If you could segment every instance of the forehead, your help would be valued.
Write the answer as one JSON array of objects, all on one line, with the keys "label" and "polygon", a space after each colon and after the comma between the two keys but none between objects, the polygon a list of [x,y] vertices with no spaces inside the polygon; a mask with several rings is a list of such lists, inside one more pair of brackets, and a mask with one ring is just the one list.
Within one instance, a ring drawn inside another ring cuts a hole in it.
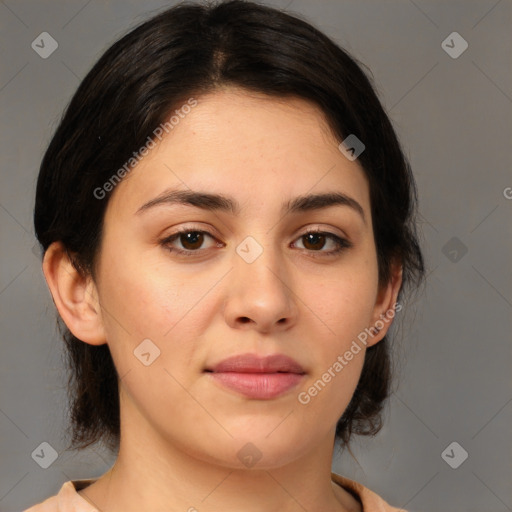
[{"label": "forehead", "polygon": [[[134,213],[142,203],[170,188],[185,190],[217,191],[237,198],[242,205],[255,201],[269,205],[278,197],[281,205],[283,200],[310,192],[325,192],[333,189],[349,194],[365,206],[369,206],[367,179],[357,161],[349,161],[338,149],[339,141],[334,137],[322,112],[317,106],[305,100],[296,98],[275,98],[238,89],[229,88],[196,98],[196,106],[181,110],[181,115],[173,117],[173,129],[153,149],[149,149],[115,189],[109,203],[109,209],[121,209]],[[169,116],[180,110],[178,105]]]}]

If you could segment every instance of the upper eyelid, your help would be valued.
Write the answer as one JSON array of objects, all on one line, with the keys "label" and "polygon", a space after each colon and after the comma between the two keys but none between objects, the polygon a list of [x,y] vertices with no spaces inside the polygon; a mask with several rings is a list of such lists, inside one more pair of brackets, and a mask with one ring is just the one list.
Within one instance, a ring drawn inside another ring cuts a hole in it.
[{"label": "upper eyelid", "polygon": [[[310,233],[317,233],[324,234],[331,237],[340,239],[344,241],[348,244],[352,245],[352,243],[348,237],[344,234],[337,234],[332,232],[327,228],[322,228],[318,227],[306,228],[294,237],[294,241],[295,240]],[[193,232],[197,232],[205,234],[213,239],[218,241],[217,236],[213,234],[206,229],[192,226],[179,229],[173,233],[165,237],[161,242],[170,242],[180,238],[179,237],[181,234]],[[199,252],[199,250],[195,251],[190,252]]]},{"label": "upper eyelid", "polygon": [[[314,231],[331,234],[348,240],[350,237],[343,229],[332,227],[321,227],[319,223],[315,223],[313,222],[302,226],[296,230],[296,236],[300,236],[309,232]],[[184,232],[203,232],[215,238],[221,237],[222,235],[217,235],[218,231],[212,227],[207,227],[191,225],[191,226],[180,227],[175,231],[163,238],[168,238]],[[306,227],[311,225],[313,227]]]}]

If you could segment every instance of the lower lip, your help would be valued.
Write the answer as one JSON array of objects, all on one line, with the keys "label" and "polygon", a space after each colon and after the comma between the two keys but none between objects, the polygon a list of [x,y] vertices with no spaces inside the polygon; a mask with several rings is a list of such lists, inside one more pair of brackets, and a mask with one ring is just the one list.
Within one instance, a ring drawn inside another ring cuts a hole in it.
[{"label": "lower lip", "polygon": [[304,376],[303,374],[287,373],[261,373],[211,372],[211,377],[224,386],[252,399],[270,399],[278,397],[299,384]]}]

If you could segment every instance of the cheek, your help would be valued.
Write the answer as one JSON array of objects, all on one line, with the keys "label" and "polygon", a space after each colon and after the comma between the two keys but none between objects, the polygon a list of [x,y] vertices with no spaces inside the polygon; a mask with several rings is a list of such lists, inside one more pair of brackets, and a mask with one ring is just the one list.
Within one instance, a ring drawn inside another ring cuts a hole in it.
[{"label": "cheek", "polygon": [[323,288],[316,298],[316,307],[322,320],[314,322],[321,332],[311,332],[310,338],[314,341],[314,350],[308,347],[311,373],[297,395],[298,408],[304,408],[304,421],[313,429],[318,429],[317,421],[322,417],[322,423],[330,428],[339,420],[349,403],[356,389],[364,362],[366,347],[358,338],[370,324],[373,308],[373,282],[357,279],[340,279],[337,283]]},{"label": "cheek", "polygon": [[302,389],[304,393],[298,402],[312,408],[316,414],[329,415],[333,421],[339,418],[350,401],[358,381],[364,362],[366,347],[363,339],[365,331],[371,324],[378,284],[377,264],[375,259],[369,258],[353,258],[336,274],[336,278],[330,279],[323,283],[310,298],[312,309],[317,316],[315,324],[319,331],[310,333],[310,338],[315,340],[314,350],[310,350],[312,374]]},{"label": "cheek", "polygon": [[148,261],[142,265],[140,255],[130,255],[129,251],[113,254],[105,250],[99,289],[108,344],[119,374],[123,375],[134,367],[139,369],[141,363],[136,358],[137,351],[142,351],[146,344],[149,351],[159,355],[152,367],[162,366],[178,376],[183,383],[187,378],[187,370],[198,364],[197,357],[198,344],[188,341],[199,339],[206,326],[211,320],[211,294],[207,294],[222,277],[222,273],[212,271],[206,274],[186,274],[177,270],[175,266],[169,266],[159,261]]},{"label": "cheek", "polygon": [[113,260],[105,253],[105,265],[101,281],[100,294],[108,343],[124,393],[124,400],[129,400],[145,411],[146,415],[158,417],[162,412],[158,404],[173,404],[183,410],[191,417],[203,421],[200,408],[191,407],[190,398],[183,390],[183,386],[188,387],[193,379],[198,361],[197,344],[189,342],[200,337],[201,324],[197,320],[202,307],[201,299],[212,284],[196,282],[175,271],[171,275],[169,270],[147,263],[140,265],[140,258],[131,258],[127,252],[115,259],[116,265],[112,264]]},{"label": "cheek", "polygon": [[111,321],[113,314],[133,337],[149,337],[164,338],[193,308],[206,285],[202,286],[200,280],[175,270],[171,271],[160,261],[148,259],[142,263],[143,254],[128,250],[121,253],[117,250],[116,253],[105,251],[102,265],[103,271],[101,276],[100,296],[103,304],[112,314],[107,316],[108,327],[117,331],[119,326]]},{"label": "cheek", "polygon": [[315,290],[310,299],[313,311],[318,312],[318,316],[325,324],[327,332],[338,341],[333,346],[338,348],[345,342],[357,335],[368,326],[373,314],[378,287],[378,275],[375,262],[369,259],[353,265],[346,265],[324,282],[322,286]]}]

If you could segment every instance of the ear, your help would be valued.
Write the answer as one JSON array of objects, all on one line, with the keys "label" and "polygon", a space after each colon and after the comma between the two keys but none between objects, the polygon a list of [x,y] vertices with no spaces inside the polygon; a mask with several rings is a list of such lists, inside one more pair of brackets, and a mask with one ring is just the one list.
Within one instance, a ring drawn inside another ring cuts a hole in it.
[{"label": "ear", "polygon": [[379,287],[372,317],[372,322],[368,329],[372,335],[368,339],[367,347],[374,345],[384,338],[392,323],[396,311],[400,310],[401,306],[396,307],[398,294],[402,283],[403,268],[400,262],[394,262],[391,267],[391,273],[389,281],[385,284]]},{"label": "ear", "polygon": [[45,253],[43,261],[43,272],[55,304],[62,319],[73,335],[82,341],[94,345],[101,345],[106,343],[106,339],[96,285],[90,276],[84,276],[80,274],[71,262],[67,252],[61,242],[53,242]]}]

